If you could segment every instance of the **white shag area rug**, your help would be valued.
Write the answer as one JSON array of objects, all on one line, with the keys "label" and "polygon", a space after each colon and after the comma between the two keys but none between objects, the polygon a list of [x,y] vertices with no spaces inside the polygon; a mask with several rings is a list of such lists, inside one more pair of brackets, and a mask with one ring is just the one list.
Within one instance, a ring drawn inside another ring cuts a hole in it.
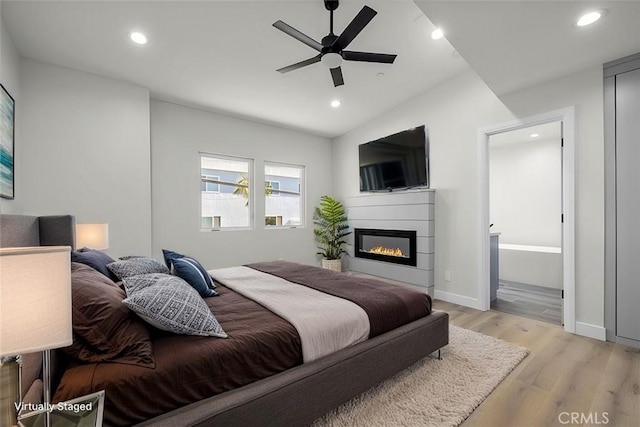
[{"label": "white shag area rug", "polygon": [[450,325],[450,342],[442,351],[443,360],[427,357],[372,389],[346,403],[314,422],[313,427],[392,426],[439,427],[460,425],[529,353],[527,349],[486,335]]}]

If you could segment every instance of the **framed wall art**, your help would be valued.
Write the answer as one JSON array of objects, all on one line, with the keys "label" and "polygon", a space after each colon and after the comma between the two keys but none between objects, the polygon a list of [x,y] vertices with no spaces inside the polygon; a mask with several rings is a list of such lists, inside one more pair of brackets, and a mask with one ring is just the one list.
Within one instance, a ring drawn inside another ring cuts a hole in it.
[{"label": "framed wall art", "polygon": [[0,197],[8,199],[14,199],[14,171],[15,125],[15,101],[7,91],[4,86],[0,84],[0,179]]}]

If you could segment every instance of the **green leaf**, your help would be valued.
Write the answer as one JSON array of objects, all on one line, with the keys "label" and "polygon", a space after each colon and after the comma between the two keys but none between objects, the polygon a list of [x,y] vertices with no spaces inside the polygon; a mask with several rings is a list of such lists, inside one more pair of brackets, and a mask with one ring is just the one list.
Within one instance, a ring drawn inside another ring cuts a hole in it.
[{"label": "green leaf", "polygon": [[345,237],[350,234],[347,215],[344,206],[337,200],[327,195],[321,197],[319,205],[314,208],[313,215],[314,226],[315,224],[314,234],[319,244],[318,249],[321,249],[317,254],[322,256],[327,259],[339,259],[342,254],[346,253],[344,246],[346,243]]}]

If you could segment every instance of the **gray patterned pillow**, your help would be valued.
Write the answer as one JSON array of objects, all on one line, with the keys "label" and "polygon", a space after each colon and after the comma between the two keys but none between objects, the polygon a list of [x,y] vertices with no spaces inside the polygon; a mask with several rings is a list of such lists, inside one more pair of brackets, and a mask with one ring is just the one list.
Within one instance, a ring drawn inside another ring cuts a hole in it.
[{"label": "gray patterned pillow", "polygon": [[155,284],[160,280],[168,277],[175,277],[171,275],[164,273],[151,273],[147,274],[144,274],[133,276],[123,279],[123,283],[126,294],[130,296],[139,291]]},{"label": "gray patterned pillow", "polygon": [[153,258],[141,257],[139,258],[133,258],[114,262],[107,265],[107,268],[121,280],[133,276],[152,273],[158,273],[171,274],[165,264]]},{"label": "gray patterned pillow", "polygon": [[226,334],[207,305],[202,299],[196,290],[179,277],[163,274],[148,274],[128,277],[123,280],[128,297],[122,301],[128,307],[146,321],[157,328],[179,334],[221,337],[226,338]]}]

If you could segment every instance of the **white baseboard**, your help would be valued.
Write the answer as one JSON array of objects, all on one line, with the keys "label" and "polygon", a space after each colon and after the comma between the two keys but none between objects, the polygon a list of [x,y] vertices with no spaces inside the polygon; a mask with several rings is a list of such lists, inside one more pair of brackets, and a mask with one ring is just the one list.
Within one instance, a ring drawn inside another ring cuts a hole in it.
[{"label": "white baseboard", "polygon": [[580,322],[576,322],[575,334],[591,338],[602,341],[606,341],[606,328],[602,327]]},{"label": "white baseboard", "polygon": [[483,310],[482,306],[477,298],[472,298],[452,293],[439,290],[435,290],[435,299],[436,299],[472,308],[479,310]]}]

